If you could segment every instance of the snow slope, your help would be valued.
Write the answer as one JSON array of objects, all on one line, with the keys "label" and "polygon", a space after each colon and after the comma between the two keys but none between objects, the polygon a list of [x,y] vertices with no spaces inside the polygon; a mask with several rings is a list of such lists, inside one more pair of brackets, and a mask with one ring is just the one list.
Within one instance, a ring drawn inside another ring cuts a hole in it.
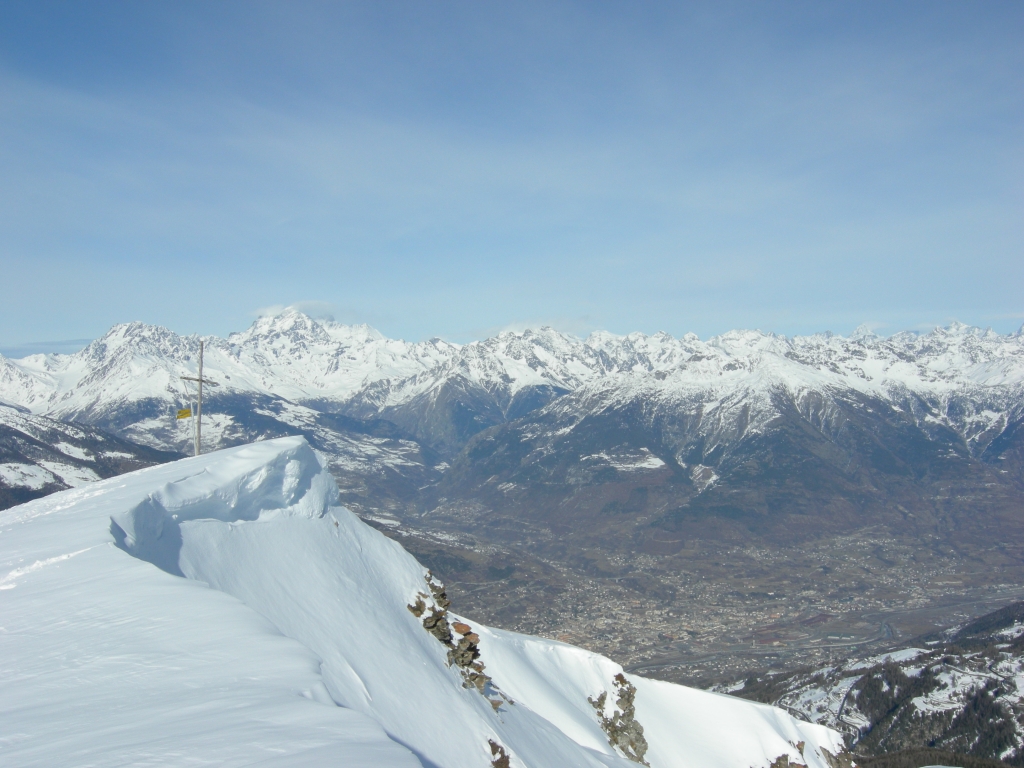
[{"label": "snow slope", "polygon": [[[445,607],[420,566],[405,550],[336,505],[337,487],[303,438],[282,438],[161,465],[56,494],[0,512],[0,763],[7,765],[258,765],[490,766],[498,745],[514,766],[622,766],[631,764],[610,746],[588,697],[615,692],[621,668],[603,657],[563,644],[472,625],[489,682],[480,689],[463,686],[463,668],[449,665],[449,651],[406,606],[425,600],[427,610]],[[840,737],[824,727],[798,722],[776,708],[628,676],[636,691],[636,719],[644,728],[650,766],[766,766],[783,753],[814,768],[827,768],[821,749],[840,751]]]}]

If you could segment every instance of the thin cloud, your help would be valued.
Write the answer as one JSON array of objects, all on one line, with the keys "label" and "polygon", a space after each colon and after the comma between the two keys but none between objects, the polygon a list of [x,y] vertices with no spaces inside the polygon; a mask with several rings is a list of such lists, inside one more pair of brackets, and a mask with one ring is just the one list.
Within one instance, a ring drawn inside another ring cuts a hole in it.
[{"label": "thin cloud", "polygon": [[276,317],[290,310],[298,311],[314,319],[330,321],[335,321],[335,305],[330,302],[315,300],[306,300],[292,303],[288,305],[278,304],[268,306],[258,309],[252,314],[256,317]]},{"label": "thin cloud", "polygon": [[15,359],[37,354],[69,354],[79,351],[91,343],[94,339],[71,339],[69,340],[43,341],[27,343],[4,347],[0,347],[0,354],[8,358]]}]

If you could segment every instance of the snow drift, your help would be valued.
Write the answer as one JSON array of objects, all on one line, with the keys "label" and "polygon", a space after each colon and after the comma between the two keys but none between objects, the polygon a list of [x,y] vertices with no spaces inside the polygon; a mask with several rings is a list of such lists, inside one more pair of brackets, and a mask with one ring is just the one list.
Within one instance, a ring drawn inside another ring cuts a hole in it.
[{"label": "snow drift", "polygon": [[338,506],[335,483],[303,438],[282,438],[158,466],[57,494],[0,512],[0,759],[6,765],[220,765],[527,766],[628,766],[627,749],[610,744],[608,732],[642,733],[641,759],[653,767],[767,766],[780,755],[813,768],[828,768],[843,745],[838,734],[768,706],[627,675],[609,659],[560,643],[484,627],[448,612],[443,590],[404,549]]}]

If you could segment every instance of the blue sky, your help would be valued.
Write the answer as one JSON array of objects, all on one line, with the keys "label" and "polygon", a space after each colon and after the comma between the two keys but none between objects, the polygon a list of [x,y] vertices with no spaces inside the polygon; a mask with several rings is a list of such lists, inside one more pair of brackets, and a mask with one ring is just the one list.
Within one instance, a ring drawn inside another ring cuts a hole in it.
[{"label": "blue sky", "polygon": [[368,322],[392,337],[470,340],[501,330],[546,324],[580,334],[595,329],[709,335],[744,326],[791,334],[871,325],[883,334],[959,320],[1008,332],[1024,322],[1024,3],[610,3],[10,2],[0,4],[0,351],[27,350],[38,342],[93,338],[118,321],[143,320],[183,332],[227,334],[277,306],[295,305],[348,322]]}]

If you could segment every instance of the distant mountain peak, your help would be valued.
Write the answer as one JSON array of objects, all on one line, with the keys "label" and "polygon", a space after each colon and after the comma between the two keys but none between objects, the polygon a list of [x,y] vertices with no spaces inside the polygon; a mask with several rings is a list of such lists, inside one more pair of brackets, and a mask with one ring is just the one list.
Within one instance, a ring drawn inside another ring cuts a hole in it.
[{"label": "distant mountain peak", "polygon": [[856,327],[849,337],[851,340],[862,341],[873,340],[879,338],[870,325],[863,323]]}]

